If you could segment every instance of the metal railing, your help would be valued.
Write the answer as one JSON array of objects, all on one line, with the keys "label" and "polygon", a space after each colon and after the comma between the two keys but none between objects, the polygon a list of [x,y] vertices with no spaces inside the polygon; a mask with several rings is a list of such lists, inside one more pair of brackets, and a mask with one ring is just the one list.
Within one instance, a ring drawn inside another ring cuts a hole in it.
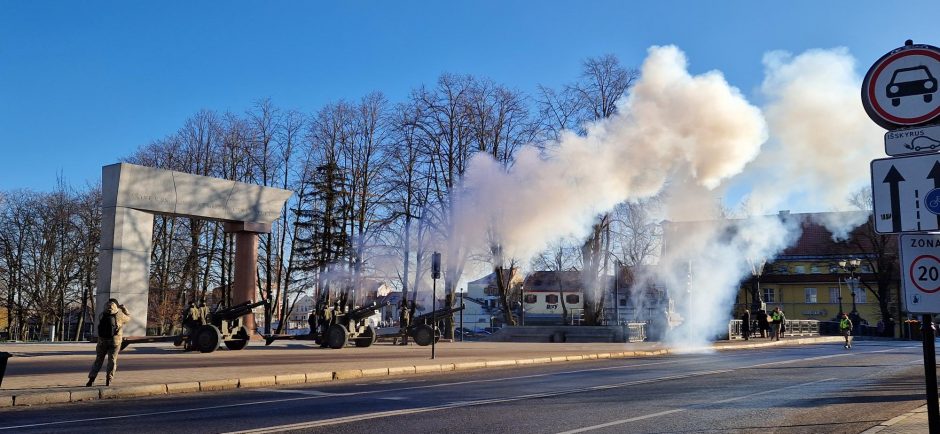
[{"label": "metal railing", "polygon": [[[784,325],[783,337],[794,336],[818,336],[820,332],[819,320],[787,320]],[[743,339],[742,328],[742,320],[730,320],[728,325],[729,339]],[[749,329],[750,337],[759,337],[760,333],[757,321],[752,321]]]},{"label": "metal railing", "polygon": [[646,340],[646,332],[647,324],[644,322],[630,322],[625,324],[626,329],[627,333],[627,342],[642,342]]}]

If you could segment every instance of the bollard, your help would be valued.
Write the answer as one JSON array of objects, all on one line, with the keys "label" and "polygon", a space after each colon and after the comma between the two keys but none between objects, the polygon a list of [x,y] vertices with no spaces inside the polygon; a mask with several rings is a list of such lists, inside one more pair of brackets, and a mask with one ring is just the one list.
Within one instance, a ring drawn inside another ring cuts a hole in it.
[{"label": "bollard", "polygon": [[0,352],[0,386],[2,386],[2,382],[7,364],[7,360],[13,355],[10,353],[4,352]]}]

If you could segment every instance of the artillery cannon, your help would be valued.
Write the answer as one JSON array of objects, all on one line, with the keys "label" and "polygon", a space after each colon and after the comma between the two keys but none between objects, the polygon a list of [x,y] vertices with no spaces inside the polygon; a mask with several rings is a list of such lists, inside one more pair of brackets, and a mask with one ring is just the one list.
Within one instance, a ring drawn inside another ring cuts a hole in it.
[{"label": "artillery cannon", "polygon": [[312,330],[308,335],[270,335],[265,337],[266,345],[270,345],[274,340],[313,340],[319,344],[335,349],[343,348],[352,340],[357,347],[370,347],[377,339],[377,333],[374,327],[366,322],[367,318],[383,307],[388,305],[388,302],[380,303],[373,303],[356,308],[347,312],[341,308],[327,307],[322,310],[329,314],[321,316],[328,318],[327,323],[320,325],[319,330]]},{"label": "artillery cannon", "polygon": [[223,344],[230,350],[241,350],[246,346],[250,337],[248,329],[241,322],[241,317],[250,313],[254,307],[266,304],[265,300],[255,302],[248,301],[226,308],[219,308],[210,314],[206,324],[188,326],[190,333],[177,336],[127,337],[122,341],[121,350],[134,343],[173,342],[177,346],[183,346],[186,351],[198,350],[204,353],[212,353]]},{"label": "artillery cannon", "polygon": [[404,330],[400,330],[396,333],[388,335],[383,335],[383,338],[388,337],[402,338],[406,335],[412,338],[417,345],[421,346],[425,346],[429,345],[440,338],[440,330],[434,323],[466,308],[462,303],[460,306],[440,309],[414,317]]},{"label": "artillery cannon", "polygon": [[229,350],[241,350],[246,346],[250,337],[248,329],[241,322],[241,317],[250,313],[254,307],[265,305],[266,300],[255,302],[248,301],[226,308],[221,308],[211,313],[209,323],[197,327],[187,336],[181,336],[184,348],[188,350],[198,350],[204,353],[214,352],[223,343]]},{"label": "artillery cannon", "polygon": [[377,334],[375,328],[371,325],[365,323],[365,319],[372,315],[381,308],[388,305],[388,302],[380,304],[373,302],[372,304],[360,307],[347,312],[334,312],[333,317],[333,322],[327,329],[325,335],[321,337],[330,348],[337,349],[344,347],[350,340],[354,341],[357,347],[370,347],[377,339]]}]

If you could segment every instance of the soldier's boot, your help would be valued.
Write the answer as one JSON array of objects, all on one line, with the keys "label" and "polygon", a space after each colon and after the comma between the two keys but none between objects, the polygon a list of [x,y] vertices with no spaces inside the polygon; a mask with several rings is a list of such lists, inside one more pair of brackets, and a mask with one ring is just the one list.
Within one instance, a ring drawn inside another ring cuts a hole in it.
[{"label": "soldier's boot", "polygon": [[89,378],[89,379],[86,384],[85,387],[91,387],[93,384],[95,380],[94,378]]},{"label": "soldier's boot", "polygon": [[112,380],[112,378],[111,377],[107,377],[106,380],[106,386],[110,386],[110,384]]}]

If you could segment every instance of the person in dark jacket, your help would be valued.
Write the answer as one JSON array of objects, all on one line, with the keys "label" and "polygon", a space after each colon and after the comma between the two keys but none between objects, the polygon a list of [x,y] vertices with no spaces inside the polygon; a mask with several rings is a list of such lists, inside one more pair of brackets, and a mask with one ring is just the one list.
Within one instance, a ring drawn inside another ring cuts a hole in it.
[{"label": "person in dark jacket", "polygon": [[767,333],[770,328],[767,313],[762,309],[757,312],[758,326],[761,338],[767,337]]},{"label": "person in dark jacket", "polygon": [[749,340],[750,330],[750,313],[748,309],[745,309],[741,317],[742,324],[741,328],[741,332],[745,341]]},{"label": "person in dark jacket", "polygon": [[118,355],[122,342],[123,327],[130,318],[127,309],[115,299],[111,298],[108,302],[98,320],[98,340],[96,348],[96,358],[88,375],[88,380],[86,387],[92,386],[103,364],[105,356],[109,357],[106,378],[106,385],[109,386],[116,372]]}]

